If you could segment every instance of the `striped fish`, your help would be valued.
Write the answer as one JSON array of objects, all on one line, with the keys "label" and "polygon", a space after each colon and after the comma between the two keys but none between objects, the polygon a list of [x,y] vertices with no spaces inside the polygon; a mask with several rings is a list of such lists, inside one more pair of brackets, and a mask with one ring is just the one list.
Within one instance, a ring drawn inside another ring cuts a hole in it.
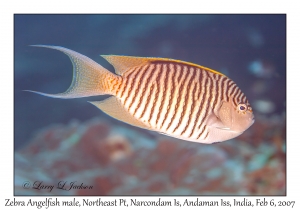
[{"label": "striped fish", "polygon": [[106,55],[101,56],[114,66],[116,74],[112,73],[97,63],[87,57],[76,52],[62,47],[56,46],[33,45],[39,47],[44,47],[58,50],[68,55],[73,64],[73,79],[70,87],[66,92],[58,94],[49,94],[31,91],[45,96],[66,99],[108,94],[112,96],[102,101],[90,102],[107,114],[114,118],[137,127],[154,131],[179,139],[207,144],[224,141],[238,136],[254,123],[254,117],[251,106],[245,96],[233,81],[226,76],[218,72],[202,66],[187,62],[177,60],[161,58],[150,58],[126,56]]}]

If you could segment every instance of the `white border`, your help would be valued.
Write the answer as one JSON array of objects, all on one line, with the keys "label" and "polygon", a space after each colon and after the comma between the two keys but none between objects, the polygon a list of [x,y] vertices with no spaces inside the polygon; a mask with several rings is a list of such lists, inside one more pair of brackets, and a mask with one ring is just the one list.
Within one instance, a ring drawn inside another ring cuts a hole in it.
[{"label": "white border", "polygon": [[[267,197],[268,201],[273,198],[276,200],[296,200],[296,208],[300,206],[299,195],[299,180],[300,174],[299,165],[299,142],[300,142],[298,130],[299,110],[299,81],[299,60],[299,14],[297,4],[293,4],[292,1],[262,1],[255,0],[243,2],[243,1],[181,1],[160,1],[156,0],[148,1],[131,1],[127,0],[121,1],[59,1],[55,0],[49,1],[30,1],[6,1],[2,2],[0,12],[1,16],[0,20],[1,30],[0,36],[1,48],[1,71],[2,73],[0,82],[1,98],[1,107],[0,111],[1,121],[1,163],[1,206],[4,206],[4,198],[13,198],[13,106],[13,35],[13,14],[18,13],[119,13],[220,13],[287,13],[287,102],[287,190],[287,197]],[[222,197],[201,197],[207,200],[218,200]],[[44,200],[46,197],[36,197],[36,200]],[[15,198],[27,200],[30,198],[24,197],[17,197]],[[157,197],[147,197],[147,200],[153,199],[157,199]],[[224,199],[233,200],[233,197],[225,197]],[[21,207],[11,207],[8,209],[18,209]],[[177,197],[164,197],[170,200]],[[255,197],[248,197],[247,199],[255,200]],[[109,209],[120,209],[120,207],[115,207]],[[263,207],[257,207],[257,209],[266,209]],[[177,199],[184,200],[184,196]],[[141,200],[145,197],[136,197]],[[107,197],[107,199],[113,199],[113,197]],[[29,210],[33,207],[25,207]],[[195,196],[190,198],[194,200]],[[60,200],[65,198],[59,197]],[[211,209],[219,209],[217,208],[208,208]]]}]

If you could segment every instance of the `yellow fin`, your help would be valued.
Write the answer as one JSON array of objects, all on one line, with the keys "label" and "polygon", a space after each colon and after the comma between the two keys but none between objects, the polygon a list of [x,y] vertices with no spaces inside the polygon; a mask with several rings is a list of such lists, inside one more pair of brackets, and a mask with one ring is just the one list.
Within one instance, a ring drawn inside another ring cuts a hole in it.
[{"label": "yellow fin", "polygon": [[147,57],[124,56],[113,55],[100,55],[105,59],[112,65],[113,65],[117,74],[122,76],[124,72],[134,67],[143,65],[150,62],[160,62],[158,61],[167,62],[171,62],[180,64],[184,64],[198,68],[217,74],[225,76],[227,76],[219,72],[209,68],[196,64],[179,60],[171,59],[167,58]]},{"label": "yellow fin", "polygon": [[149,60],[149,59],[145,57],[124,56],[111,55],[101,55],[103,58],[107,60],[110,64],[114,66],[115,70],[115,72],[119,75],[123,75],[123,73],[132,68],[138,66],[145,64],[150,61]]},{"label": "yellow fin", "polygon": [[204,66],[203,66],[193,63],[179,60],[167,59],[163,59],[161,60],[166,60],[171,61],[182,64],[185,64],[196,67],[197,68],[198,68],[211,72],[215,74],[218,74],[224,76],[228,77],[227,76],[217,71]]},{"label": "yellow fin", "polygon": [[139,121],[130,114],[124,107],[121,103],[115,96],[112,96],[102,101],[98,101],[90,102],[91,103],[97,107],[105,113],[112,117],[116,119],[132,125],[135,126],[149,130],[149,129],[146,125]]},{"label": "yellow fin", "polygon": [[158,61],[167,62],[171,62],[181,64],[183,64],[196,67],[197,68],[203,69],[204,70],[209,71],[213,73],[225,76],[227,76],[215,70],[211,69],[207,67],[202,66],[194,63],[178,60],[166,58],[148,58],[148,61],[151,62],[160,62]]}]

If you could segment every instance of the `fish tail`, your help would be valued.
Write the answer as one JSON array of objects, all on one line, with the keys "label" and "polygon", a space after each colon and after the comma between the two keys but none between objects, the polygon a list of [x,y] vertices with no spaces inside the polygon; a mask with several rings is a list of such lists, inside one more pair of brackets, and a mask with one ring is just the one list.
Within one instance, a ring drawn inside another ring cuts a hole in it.
[{"label": "fish tail", "polygon": [[58,46],[36,45],[31,46],[49,48],[58,50],[68,55],[73,65],[73,77],[72,82],[69,88],[65,92],[56,94],[50,94],[34,91],[28,90],[24,90],[27,91],[50,97],[65,99],[72,98],[76,98],[108,94],[112,94],[111,88],[111,81],[116,79],[118,76],[112,73],[91,59],[81,54],[66,48]]}]

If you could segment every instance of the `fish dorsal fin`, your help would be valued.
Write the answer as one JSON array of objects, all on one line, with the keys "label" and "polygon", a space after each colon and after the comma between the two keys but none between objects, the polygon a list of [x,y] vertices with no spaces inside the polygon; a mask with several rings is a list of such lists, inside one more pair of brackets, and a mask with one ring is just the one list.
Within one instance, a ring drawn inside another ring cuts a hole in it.
[{"label": "fish dorsal fin", "polygon": [[150,130],[149,129],[146,125],[139,121],[130,114],[124,107],[121,103],[115,96],[112,96],[102,101],[98,101],[90,102],[91,103],[97,107],[105,113],[114,118],[118,120],[122,121],[131,125],[146,129]]},{"label": "fish dorsal fin", "polygon": [[192,66],[217,74],[225,76],[225,75],[219,72],[203,66],[189,62],[178,60],[166,58],[148,57],[142,57],[128,56],[108,55],[100,55],[105,59],[112,65],[113,65],[117,74],[122,76],[126,71],[133,68],[134,67],[143,65],[147,63],[158,62],[168,62],[175,63]]},{"label": "fish dorsal fin", "polygon": [[105,59],[112,65],[113,65],[117,74],[122,76],[126,71],[133,68],[133,67],[140,66],[149,62],[149,59],[145,57],[124,56],[113,55],[100,55]]}]

